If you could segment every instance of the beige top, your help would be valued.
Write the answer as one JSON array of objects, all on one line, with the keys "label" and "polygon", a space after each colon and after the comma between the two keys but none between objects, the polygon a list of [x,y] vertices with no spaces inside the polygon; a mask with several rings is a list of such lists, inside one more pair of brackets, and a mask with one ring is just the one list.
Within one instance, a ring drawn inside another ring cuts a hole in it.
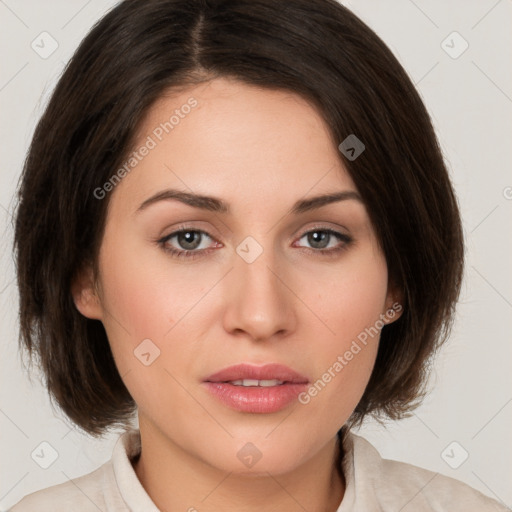
[{"label": "beige top", "polygon": [[[383,459],[375,448],[364,438],[349,432],[345,439],[343,469],[346,481],[346,491],[336,512],[444,512],[505,512],[509,509],[458,480],[405,463]],[[121,435],[114,448],[112,458],[96,470],[73,480],[38,491],[26,496],[12,508],[11,512],[67,512],[71,511],[96,512],[132,511],[137,512],[159,512],[157,508],[139,481],[129,460],[140,453],[140,431],[131,430]]]}]

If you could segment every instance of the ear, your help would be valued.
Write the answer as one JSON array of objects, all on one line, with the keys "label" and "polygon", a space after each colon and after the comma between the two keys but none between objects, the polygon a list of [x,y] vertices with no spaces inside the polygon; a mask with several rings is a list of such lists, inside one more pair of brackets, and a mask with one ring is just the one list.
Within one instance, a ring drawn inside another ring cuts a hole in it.
[{"label": "ear", "polygon": [[385,310],[383,313],[383,319],[386,324],[390,324],[399,319],[402,315],[404,309],[403,298],[403,291],[396,285],[390,282],[388,286],[388,290],[385,303]]},{"label": "ear", "polygon": [[77,274],[73,280],[71,287],[71,291],[75,305],[80,313],[87,318],[102,320],[102,309],[94,277],[93,271],[91,266],[87,265]]}]

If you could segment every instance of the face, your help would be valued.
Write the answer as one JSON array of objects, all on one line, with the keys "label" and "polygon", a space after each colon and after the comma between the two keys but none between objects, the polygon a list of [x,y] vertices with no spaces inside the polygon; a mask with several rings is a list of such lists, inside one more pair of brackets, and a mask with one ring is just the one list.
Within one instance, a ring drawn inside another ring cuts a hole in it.
[{"label": "face", "polygon": [[[378,330],[394,316],[388,313],[395,301],[389,289],[387,267],[365,207],[322,118],[310,104],[291,92],[265,90],[222,78],[180,93],[160,98],[144,120],[135,145],[137,162],[112,189],[99,259],[99,281],[90,301],[82,288],[76,296],[77,306],[84,315],[103,321],[119,372],[139,408],[139,424],[188,454],[224,471],[247,472],[237,455],[250,441],[263,455],[253,471],[281,473],[299,466],[330,444],[359,401],[370,377],[378,347]],[[342,193],[335,201],[308,201],[315,197]],[[180,192],[190,194],[181,200],[176,197]]]}]

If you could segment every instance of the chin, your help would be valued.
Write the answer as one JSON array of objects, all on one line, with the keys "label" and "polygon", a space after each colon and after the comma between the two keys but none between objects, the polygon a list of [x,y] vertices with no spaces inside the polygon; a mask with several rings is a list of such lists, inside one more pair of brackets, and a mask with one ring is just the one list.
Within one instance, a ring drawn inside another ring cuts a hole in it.
[{"label": "chin", "polygon": [[246,476],[263,476],[283,474],[294,470],[316,452],[314,444],[307,444],[307,437],[292,439],[287,435],[289,431],[283,431],[280,436],[275,432],[269,436],[270,431],[266,429],[264,433],[256,433],[251,428],[251,434],[245,435],[238,435],[230,440],[225,439],[214,446],[210,445],[208,453],[204,453],[203,461],[224,471]]}]

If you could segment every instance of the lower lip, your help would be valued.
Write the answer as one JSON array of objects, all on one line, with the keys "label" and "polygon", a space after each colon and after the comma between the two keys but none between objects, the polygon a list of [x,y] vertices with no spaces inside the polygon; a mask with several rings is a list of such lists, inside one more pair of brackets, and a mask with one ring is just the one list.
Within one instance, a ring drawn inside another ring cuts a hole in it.
[{"label": "lower lip", "polygon": [[300,393],[306,390],[307,383],[295,384],[285,384],[265,387],[255,386],[236,386],[229,383],[221,382],[205,382],[206,389],[224,404],[229,407],[239,411],[253,413],[272,413],[283,409],[295,401]]}]

